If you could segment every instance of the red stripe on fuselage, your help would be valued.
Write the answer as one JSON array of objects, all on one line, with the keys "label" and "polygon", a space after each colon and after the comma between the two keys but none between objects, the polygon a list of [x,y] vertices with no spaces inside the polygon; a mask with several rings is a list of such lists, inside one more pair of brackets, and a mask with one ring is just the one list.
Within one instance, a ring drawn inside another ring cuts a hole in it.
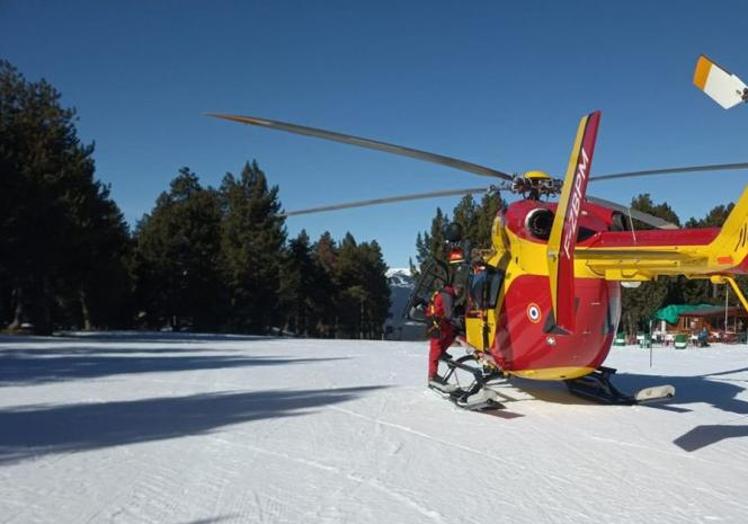
[{"label": "red stripe on fuselage", "polygon": [[689,245],[707,245],[713,241],[720,232],[720,228],[708,228],[702,229],[660,230],[650,230],[614,232],[608,231],[600,232],[577,244],[581,246],[599,248],[614,248],[647,247]]},{"label": "red stripe on fuselage", "polygon": [[729,273],[734,274],[739,274],[743,275],[748,274],[748,256],[747,256],[734,268],[727,272]]}]

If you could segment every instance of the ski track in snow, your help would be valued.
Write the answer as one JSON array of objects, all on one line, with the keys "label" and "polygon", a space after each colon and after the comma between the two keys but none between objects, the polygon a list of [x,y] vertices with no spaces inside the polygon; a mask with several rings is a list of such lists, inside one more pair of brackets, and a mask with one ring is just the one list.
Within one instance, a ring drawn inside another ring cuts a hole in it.
[{"label": "ski track in snow", "polygon": [[425,388],[426,342],[311,340],[189,334],[95,333],[51,338],[0,338],[0,523],[55,522],[253,522],[394,523],[569,522],[744,522],[748,511],[748,346],[716,346],[700,350],[655,349],[650,369],[649,352],[630,347],[614,349],[606,364],[620,369],[616,382],[624,391],[666,382],[676,385],[676,399],[652,406],[599,406],[570,396],[560,384],[514,381],[500,386],[506,408],[503,418],[462,411]]}]

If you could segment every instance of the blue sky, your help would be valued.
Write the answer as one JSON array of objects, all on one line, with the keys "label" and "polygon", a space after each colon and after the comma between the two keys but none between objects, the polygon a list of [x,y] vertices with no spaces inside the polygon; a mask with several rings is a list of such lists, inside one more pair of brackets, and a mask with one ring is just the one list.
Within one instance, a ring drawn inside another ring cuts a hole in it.
[{"label": "blue sky", "polygon": [[[190,166],[205,185],[217,185],[227,171],[236,173],[247,160],[256,159],[275,185],[286,209],[405,193],[482,185],[484,178],[425,163],[348,146],[215,120],[201,115],[210,111],[254,115],[336,130],[450,155],[510,172],[541,169],[562,177],[578,120],[583,114],[600,108],[603,114],[592,174],[682,165],[748,161],[748,107],[723,111],[690,84],[697,55],[705,53],[748,80],[748,3],[736,1],[622,2],[375,1],[176,2],[64,2],[0,0],[0,55],[15,64],[29,80],[47,79],[63,93],[63,102],[79,109],[79,133],[85,142],[96,140],[97,177],[112,186],[112,193],[131,224],[149,210],[181,166]],[[389,266],[405,266],[413,251],[417,232],[428,228],[437,205],[450,212],[459,197],[292,218],[286,223],[292,236],[304,227],[314,239],[327,229],[338,239],[350,230],[358,240],[378,240]],[[640,192],[650,192],[656,201],[668,200],[682,219],[703,215],[713,206],[734,200],[748,181],[745,172],[639,179],[590,185],[589,193],[624,203]]]}]

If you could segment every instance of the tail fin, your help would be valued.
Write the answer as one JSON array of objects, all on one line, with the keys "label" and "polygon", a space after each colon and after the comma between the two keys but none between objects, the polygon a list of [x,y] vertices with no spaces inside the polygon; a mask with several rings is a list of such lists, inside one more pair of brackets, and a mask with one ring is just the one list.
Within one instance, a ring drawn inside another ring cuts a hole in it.
[{"label": "tail fin", "polygon": [[574,253],[579,227],[578,221],[582,205],[584,201],[601,113],[599,111],[583,117],[580,122],[554,219],[547,247],[552,304],[556,327],[567,332],[573,332],[575,327]]},{"label": "tail fin", "polygon": [[744,101],[748,100],[748,86],[736,76],[718,65],[702,54],[698,59],[694,73],[693,83],[706,94],[726,110]]},{"label": "tail fin", "polygon": [[747,186],[723,225],[719,234],[709,245],[710,265],[726,267],[719,273],[738,274],[748,273],[748,186]]}]

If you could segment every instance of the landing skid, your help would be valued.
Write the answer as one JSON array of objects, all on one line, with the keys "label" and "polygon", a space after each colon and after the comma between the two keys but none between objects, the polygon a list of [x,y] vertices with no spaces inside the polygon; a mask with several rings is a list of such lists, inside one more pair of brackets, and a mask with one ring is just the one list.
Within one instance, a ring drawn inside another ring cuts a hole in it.
[{"label": "landing skid", "polygon": [[490,382],[505,378],[501,371],[484,368],[472,355],[466,355],[457,359],[446,357],[441,360],[448,368],[443,378],[443,384],[433,384],[429,386],[461,408],[472,411],[490,411],[504,408],[504,405],[499,402],[497,393],[486,387]]},{"label": "landing skid", "polygon": [[674,397],[675,393],[674,387],[670,385],[655,386],[643,389],[632,395],[621,392],[611,382],[610,377],[616,372],[615,368],[601,367],[597,371],[579,378],[565,381],[567,387],[571,393],[586,399],[604,404],[623,405],[629,405],[666,400]]}]

